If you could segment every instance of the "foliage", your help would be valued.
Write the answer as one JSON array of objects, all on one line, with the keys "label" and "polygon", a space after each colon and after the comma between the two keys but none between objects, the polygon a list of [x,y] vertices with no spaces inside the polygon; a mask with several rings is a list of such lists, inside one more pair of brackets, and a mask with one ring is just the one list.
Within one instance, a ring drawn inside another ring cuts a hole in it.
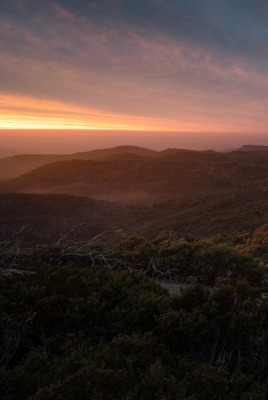
[{"label": "foliage", "polygon": [[262,298],[259,291],[244,280],[223,283],[212,290],[198,285],[185,290],[181,296],[171,296],[162,288],[144,275],[127,271],[82,269],[75,267],[58,267],[46,267],[35,274],[16,277],[2,277],[0,281],[0,306],[1,312],[0,329],[1,341],[0,397],[4,400],[30,400],[113,399],[199,399],[267,399],[267,328],[268,304]]}]

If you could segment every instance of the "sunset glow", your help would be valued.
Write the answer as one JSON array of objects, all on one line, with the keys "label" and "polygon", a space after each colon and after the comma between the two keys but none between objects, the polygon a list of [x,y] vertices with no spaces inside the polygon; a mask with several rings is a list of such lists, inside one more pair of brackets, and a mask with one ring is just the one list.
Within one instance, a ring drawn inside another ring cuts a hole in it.
[{"label": "sunset glow", "polygon": [[0,98],[0,125],[2,129],[69,129],[88,130],[92,129],[109,130],[117,130],[152,131],[170,131],[197,132],[201,130],[205,130],[209,131],[216,128],[213,126],[203,126],[199,124],[189,123],[182,121],[163,120],[155,118],[149,118],[107,113],[97,110],[84,108],[69,104],[42,100],[24,97],[18,97],[3,95]]},{"label": "sunset glow", "polygon": [[211,134],[212,141],[222,143],[219,134],[234,135],[252,135],[252,143],[256,133],[266,136],[268,123],[268,84],[266,40],[268,36],[268,29],[264,16],[268,14],[267,7],[259,4],[256,8],[248,1],[237,0],[230,2],[206,0],[201,3],[180,1],[145,1],[114,3],[107,1],[62,0],[34,3],[29,0],[8,1],[2,0],[0,6],[0,136],[6,130],[12,129],[87,130],[90,140],[92,130],[122,131],[120,143],[128,141],[123,131],[150,132],[176,132],[178,141],[183,133]]},{"label": "sunset glow", "polygon": [[[88,129],[107,129],[116,130],[120,129],[127,130],[151,130],[161,126],[161,122],[154,120],[145,119],[143,122],[141,119],[130,116],[104,113],[97,110],[82,108],[62,103],[38,100],[27,98],[4,96],[0,96],[0,124],[3,129]],[[162,127],[165,126],[163,121]]]}]

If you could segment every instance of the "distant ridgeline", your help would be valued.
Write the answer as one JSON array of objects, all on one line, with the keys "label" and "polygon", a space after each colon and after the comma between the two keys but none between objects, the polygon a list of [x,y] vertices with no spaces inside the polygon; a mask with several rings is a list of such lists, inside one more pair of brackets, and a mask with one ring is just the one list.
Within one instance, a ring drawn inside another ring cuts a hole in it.
[{"label": "distant ridgeline", "polygon": [[159,152],[132,146],[125,146],[70,155],[24,155],[0,159],[0,178],[4,179],[0,185],[0,235],[4,240],[6,235],[25,224],[29,225],[27,242],[53,241],[66,229],[76,224],[85,223],[89,233],[94,235],[108,229],[120,228],[125,233],[137,233],[153,239],[164,230],[171,230],[181,237],[187,233],[200,237],[216,233],[255,229],[268,221],[268,152],[266,146],[246,145],[235,151],[224,153],[209,151],[198,152],[189,150],[169,149]]},{"label": "distant ridgeline", "polygon": [[[71,154],[29,154],[17,155],[3,158],[5,153],[0,153],[0,175],[0,179],[11,179],[30,171],[31,170],[47,164],[59,161],[82,160],[103,160],[119,156],[126,159],[131,159],[131,156],[136,156],[148,158],[156,158],[174,154],[187,153],[216,153],[210,150],[202,152],[199,152],[191,150],[173,148],[160,151],[156,151],[135,146],[119,146],[113,148],[88,151]],[[268,150],[268,146],[250,145],[243,145],[241,148],[226,152],[263,152]]]}]

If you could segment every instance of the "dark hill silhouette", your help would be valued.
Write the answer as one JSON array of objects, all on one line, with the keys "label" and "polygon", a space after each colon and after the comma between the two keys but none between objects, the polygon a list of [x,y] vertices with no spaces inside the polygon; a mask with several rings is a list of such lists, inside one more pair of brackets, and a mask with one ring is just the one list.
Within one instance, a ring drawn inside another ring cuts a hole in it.
[{"label": "dark hill silhouette", "polygon": [[[180,239],[189,234],[197,238],[222,233],[253,230],[268,221],[267,193],[245,190],[243,191],[231,191],[224,193],[196,196],[183,200],[176,199],[153,205],[132,205],[94,200],[89,198],[65,195],[15,194],[0,194],[0,241],[6,240],[23,226],[27,225],[21,238],[23,245],[27,247],[33,243],[56,242],[62,235],[81,223],[77,240],[86,240],[107,230],[121,229],[119,235],[134,234],[145,236],[153,240],[164,232],[172,232],[173,239]],[[117,239],[119,236],[109,235],[110,240]]]},{"label": "dark hill silhouette", "polygon": [[252,145],[248,144],[250,145],[244,145],[237,149],[237,151],[246,152],[253,152],[251,151],[257,152],[268,151],[268,146],[258,145]]},{"label": "dark hill silhouette", "polygon": [[173,148],[169,148],[161,151],[159,151],[159,156],[164,156],[169,155],[176,154],[184,152],[186,153],[191,152],[196,152],[198,151],[187,149],[181,149]]},{"label": "dark hill silhouette", "polygon": [[205,152],[189,152],[185,151],[152,158],[138,157],[129,157],[124,154],[99,161],[89,160],[74,160],[57,162],[40,167],[0,186],[0,192],[51,193],[64,193],[73,195],[84,196],[105,200],[132,202],[148,202],[152,203],[171,199],[183,199],[206,194],[245,190],[264,191],[268,185],[268,152],[233,152],[229,153]]},{"label": "dark hill silhouette", "polygon": [[115,148],[95,150],[85,152],[81,152],[68,155],[54,154],[50,154],[46,155],[42,154],[26,154],[13,156],[0,159],[0,180],[5,179],[11,179],[28,172],[31,170],[47,164],[59,161],[63,161],[79,159],[86,159],[99,160],[116,156],[116,155],[129,154],[145,157],[153,157],[159,154],[157,152],[152,150],[134,146],[119,146]]},{"label": "dark hill silhouette", "polygon": [[54,162],[80,159],[81,160],[101,160],[118,157],[128,159],[142,157],[153,158],[182,153],[197,152],[192,150],[182,149],[167,149],[159,152],[152,150],[135,146],[117,146],[117,147],[105,149],[100,149],[84,152],[80,152],[72,154],[25,154],[2,158],[0,158],[0,181],[6,179],[12,179],[24,174],[34,169]]},{"label": "dark hill silhouette", "polygon": [[60,155],[41,155],[43,154],[37,155],[26,154],[24,155],[17,155],[5,158],[0,159],[0,179],[10,179],[16,177],[29,171],[40,166],[50,163],[56,162],[56,161],[68,159],[68,156]]},{"label": "dark hill silhouette", "polygon": [[127,216],[132,214],[132,208],[124,205],[95,200],[88,198],[64,195],[47,195],[25,194],[2,194],[0,197],[0,240],[6,240],[25,225],[22,236],[23,244],[25,245],[34,243],[53,242],[57,241],[62,235],[81,223],[82,224],[77,231],[82,238],[89,239],[95,235],[108,230],[114,230],[119,226],[127,232],[127,227],[125,222],[129,222]]},{"label": "dark hill silhouette", "polygon": [[118,146],[113,148],[105,149],[98,149],[86,152],[79,152],[72,155],[71,155],[70,159],[90,159],[99,160],[112,156],[122,154],[133,154],[138,156],[147,157],[152,157],[157,156],[158,152],[153,150],[144,148],[137,146],[126,145],[124,146]]},{"label": "dark hill silhouette", "polygon": [[[191,153],[195,154],[200,153],[217,153],[212,150],[208,150],[200,152],[195,150],[170,148],[158,152],[153,150],[134,146],[127,145],[125,146],[118,146],[113,148],[103,149],[99,149],[83,152],[79,152],[72,154],[28,154],[16,155],[7,157],[4,148],[2,153],[0,149],[0,157],[0,180],[12,179],[24,174],[34,169],[45,165],[51,163],[59,161],[64,161],[80,159],[81,160],[102,160],[119,157],[127,159],[138,157],[154,158],[161,157],[170,156],[183,153],[188,155]],[[242,152],[246,153],[251,152],[264,152],[268,151],[268,146],[250,145],[245,145],[238,149],[226,151],[227,152]]]}]

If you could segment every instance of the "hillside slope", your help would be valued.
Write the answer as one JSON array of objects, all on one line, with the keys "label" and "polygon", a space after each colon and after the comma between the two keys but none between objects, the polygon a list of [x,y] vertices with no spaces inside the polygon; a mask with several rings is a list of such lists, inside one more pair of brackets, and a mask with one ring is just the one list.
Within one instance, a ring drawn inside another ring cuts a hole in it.
[{"label": "hillside slope", "polygon": [[[47,195],[25,194],[2,194],[0,197],[0,241],[8,239],[13,236],[24,226],[26,227],[20,235],[24,244],[33,243],[56,242],[62,235],[76,227],[73,234],[78,234],[76,241],[80,238],[89,239],[95,235],[108,230],[115,230],[120,228],[127,232],[129,217],[132,213],[132,208],[118,204],[95,200],[88,198],[64,195]],[[133,224],[129,226],[133,228]]]},{"label": "hillside slope", "polygon": [[123,155],[101,161],[85,160],[79,160],[65,161],[49,164],[31,171],[15,179],[0,185],[0,192],[35,193],[62,193],[74,195],[91,197],[96,199],[128,202],[132,203],[139,202],[147,202],[151,203],[173,199],[185,199],[197,196],[232,191],[245,190],[261,192],[266,190],[268,175],[268,152],[235,152],[231,153],[201,152],[181,152],[155,158],[129,157]]},{"label": "hillside slope", "polygon": [[135,146],[119,146],[114,148],[95,150],[67,155],[61,154],[26,154],[13,156],[0,159],[0,180],[5,179],[11,179],[21,175],[41,166],[58,161],[63,161],[79,159],[90,160],[99,160],[123,154],[131,154],[143,157],[153,157],[158,154],[156,151]]},{"label": "hillside slope", "polygon": [[[120,230],[119,235],[136,234],[144,236],[152,240],[159,238],[167,238],[171,232],[173,239],[180,239],[190,234],[197,238],[222,233],[227,233],[237,231],[251,231],[268,222],[268,198],[266,193],[258,193],[241,191],[222,194],[216,194],[190,198],[186,201],[172,200],[153,205],[143,204],[130,205],[93,200],[89,198],[65,195],[13,194],[0,194],[0,242],[8,239],[23,226],[27,225],[22,234],[22,244],[55,242],[65,233],[69,231],[75,226],[79,226],[77,239],[87,240],[96,235],[108,230]],[[113,239],[114,235],[108,235],[109,239]]]}]

